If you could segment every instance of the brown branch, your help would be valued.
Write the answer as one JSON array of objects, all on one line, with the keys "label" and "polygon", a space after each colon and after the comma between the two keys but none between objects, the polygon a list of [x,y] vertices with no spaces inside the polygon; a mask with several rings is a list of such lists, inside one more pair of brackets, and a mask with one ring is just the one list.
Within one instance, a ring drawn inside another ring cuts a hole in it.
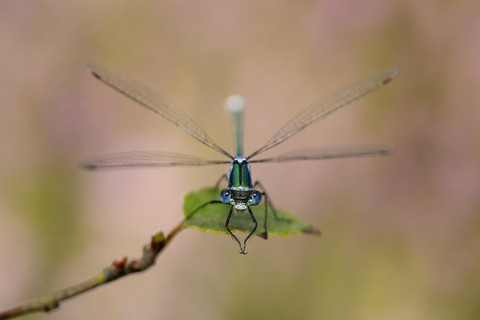
[{"label": "brown branch", "polygon": [[0,312],[0,319],[8,319],[35,312],[48,312],[59,307],[61,301],[66,300],[93,289],[99,286],[133,273],[144,271],[154,264],[158,255],[182,228],[180,223],[165,237],[162,231],[153,236],[149,244],[144,246],[142,256],[138,259],[129,260],[124,256],[118,258],[112,262],[111,266],[104,269],[101,273],[94,277],[78,284],[39,298],[34,299]]}]

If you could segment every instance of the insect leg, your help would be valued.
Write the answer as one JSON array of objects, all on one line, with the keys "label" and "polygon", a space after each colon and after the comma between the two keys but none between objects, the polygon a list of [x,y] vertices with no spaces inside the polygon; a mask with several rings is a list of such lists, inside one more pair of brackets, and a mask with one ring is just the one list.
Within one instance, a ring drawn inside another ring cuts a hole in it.
[{"label": "insect leg", "polygon": [[231,218],[233,210],[233,206],[232,206],[229,211],[229,213],[226,220],[226,224],[225,225],[227,230],[234,239],[238,244],[240,248],[240,253],[242,254],[246,254],[239,240],[232,232],[229,227],[230,218]]},{"label": "insect leg", "polygon": [[246,244],[247,240],[251,237],[254,232],[256,231],[258,224],[254,215],[250,207],[248,207],[248,210],[253,221],[255,226],[254,227],[247,237],[245,238],[244,243],[243,249],[241,253],[244,254],[246,254],[245,250],[246,248]]},{"label": "insect leg", "polygon": [[190,219],[192,217],[199,211],[203,208],[211,204],[222,204],[224,203],[219,200],[211,200],[201,205],[194,210],[190,213],[187,215],[186,220]]},{"label": "insect leg", "polygon": [[256,181],[254,184],[253,188],[259,187],[258,188],[261,192],[261,193],[265,200],[265,210],[264,227],[265,231],[262,233],[258,235],[266,240],[268,237],[267,221],[268,215],[268,207],[270,207],[273,213],[274,217],[276,221],[287,221],[284,219],[282,219],[278,217],[277,212],[271,201],[265,188],[260,181]]},{"label": "insect leg", "polygon": [[215,186],[216,189],[218,189],[220,184],[221,184],[221,183],[224,179],[227,183],[228,182],[228,178],[226,174],[223,174],[216,183]]}]

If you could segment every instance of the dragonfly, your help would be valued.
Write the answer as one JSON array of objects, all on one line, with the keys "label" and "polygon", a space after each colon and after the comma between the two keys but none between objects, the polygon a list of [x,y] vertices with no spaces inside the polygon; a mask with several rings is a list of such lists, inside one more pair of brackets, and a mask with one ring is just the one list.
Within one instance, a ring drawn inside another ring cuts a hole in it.
[{"label": "dragonfly", "polygon": [[[365,95],[388,83],[398,75],[398,70],[394,68],[383,70],[344,87],[315,102],[295,116],[278,130],[263,146],[245,156],[243,150],[243,125],[244,101],[239,95],[230,96],[225,103],[233,118],[236,152],[235,157],[213,141],[201,127],[185,113],[144,85],[98,64],[85,62],[84,66],[88,72],[104,83],[158,116],[168,121],[203,144],[228,158],[223,160],[212,160],[192,155],[160,151],[135,151],[106,154],[87,159],[80,164],[85,168],[91,170],[115,168],[150,167],[197,166],[230,164],[228,174],[224,174],[217,184],[217,186],[225,179],[228,187],[221,190],[219,198],[205,203],[187,215],[187,219],[205,207],[214,204],[224,204],[230,206],[225,225],[226,229],[240,247],[240,254],[246,254],[246,243],[257,229],[258,223],[250,207],[258,205],[264,200],[265,207],[264,232],[258,235],[266,239],[268,235],[267,226],[267,215],[269,206],[277,219],[276,212],[265,189],[261,183],[252,179],[250,163],[286,162],[301,160],[314,160],[388,154],[392,152],[392,148],[380,145],[359,145],[324,147],[292,151],[272,157],[256,158],[261,154],[284,142],[318,121],[327,117]],[[229,227],[232,214],[246,214],[248,211],[254,226],[242,243]]]}]

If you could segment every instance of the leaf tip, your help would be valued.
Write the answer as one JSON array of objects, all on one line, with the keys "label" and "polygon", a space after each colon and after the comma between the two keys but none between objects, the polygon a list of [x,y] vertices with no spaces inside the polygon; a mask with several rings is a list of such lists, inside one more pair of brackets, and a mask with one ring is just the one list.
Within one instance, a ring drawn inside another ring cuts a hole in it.
[{"label": "leaf tip", "polygon": [[304,234],[309,234],[319,236],[321,236],[321,231],[318,229],[310,225],[305,228],[304,228],[300,231]]}]

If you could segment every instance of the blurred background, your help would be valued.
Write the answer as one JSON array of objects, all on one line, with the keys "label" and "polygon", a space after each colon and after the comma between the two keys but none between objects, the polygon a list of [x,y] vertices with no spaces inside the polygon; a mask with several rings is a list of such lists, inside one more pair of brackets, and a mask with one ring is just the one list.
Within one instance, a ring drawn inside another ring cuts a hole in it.
[{"label": "blurred background", "polygon": [[224,99],[231,94],[241,94],[246,101],[245,138],[246,154],[261,146],[287,120],[319,98],[347,84],[388,67],[398,67],[402,73],[393,82],[268,152],[270,156],[298,148],[361,143],[381,143],[396,147],[394,155],[383,157],[253,165],[253,176],[265,185],[276,207],[290,211],[322,230],[322,237],[302,236],[250,240],[247,257],[239,254],[237,244],[226,236],[186,229],[168,247],[149,271],[114,282],[64,303],[53,314],[28,315],[25,319],[276,319],[479,319],[480,310],[480,125],[480,2],[476,0],[448,1],[385,0],[267,1],[125,1],[35,1],[3,0],[0,5],[0,284],[0,309],[66,287],[96,275],[117,256],[139,257],[143,246],[157,230],[170,231],[182,218],[183,196],[189,191],[214,184],[228,167],[169,168],[87,172],[77,167],[81,159],[103,153],[136,150],[162,150],[218,158],[222,157],[93,78],[82,67],[83,61],[97,62],[150,86],[196,120],[216,142],[233,152],[233,136],[230,120],[223,110]]}]

